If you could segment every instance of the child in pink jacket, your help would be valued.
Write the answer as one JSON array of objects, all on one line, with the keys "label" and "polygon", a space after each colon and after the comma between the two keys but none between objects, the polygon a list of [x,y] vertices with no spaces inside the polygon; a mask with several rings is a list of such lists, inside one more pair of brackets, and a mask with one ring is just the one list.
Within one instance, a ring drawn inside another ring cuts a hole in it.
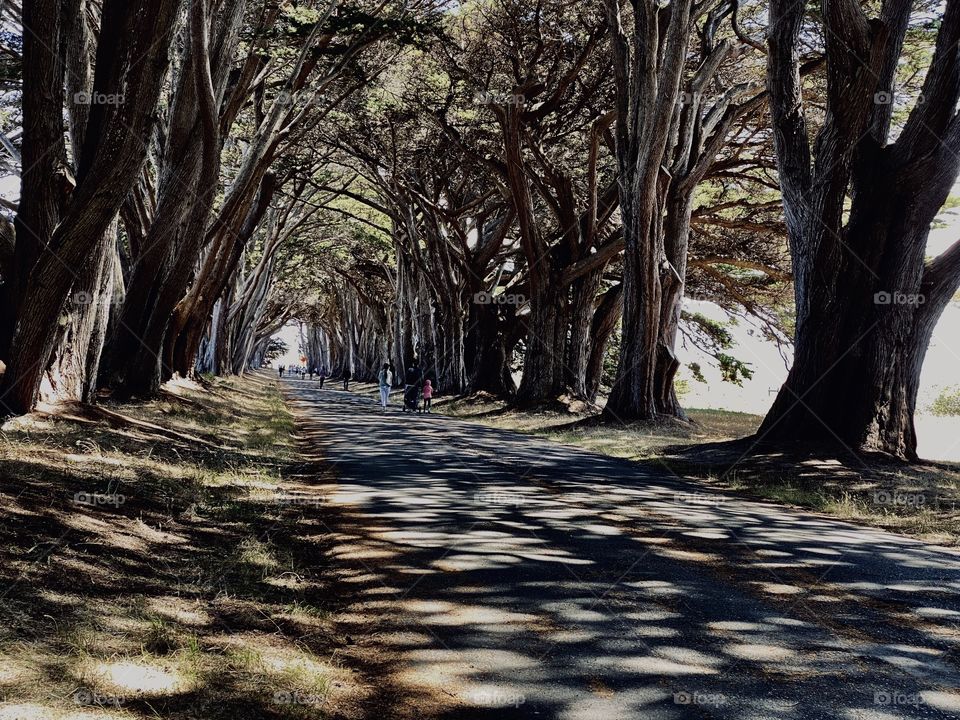
[{"label": "child in pink jacket", "polygon": [[422,390],[423,404],[422,412],[431,413],[431,402],[433,389],[431,381],[428,378],[424,383]]}]

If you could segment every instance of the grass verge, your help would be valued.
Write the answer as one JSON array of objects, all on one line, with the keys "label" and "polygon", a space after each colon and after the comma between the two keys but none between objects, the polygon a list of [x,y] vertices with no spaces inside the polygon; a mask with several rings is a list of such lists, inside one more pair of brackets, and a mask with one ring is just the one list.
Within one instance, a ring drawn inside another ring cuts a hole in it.
[{"label": "grass verge", "polygon": [[251,377],[213,381],[209,388],[185,385],[173,388],[152,403],[65,408],[58,414],[35,414],[7,422],[0,436],[0,719],[192,718],[229,719],[355,717],[360,691],[356,676],[342,661],[324,563],[329,545],[321,464],[300,462],[295,443],[294,423],[273,381]]}]

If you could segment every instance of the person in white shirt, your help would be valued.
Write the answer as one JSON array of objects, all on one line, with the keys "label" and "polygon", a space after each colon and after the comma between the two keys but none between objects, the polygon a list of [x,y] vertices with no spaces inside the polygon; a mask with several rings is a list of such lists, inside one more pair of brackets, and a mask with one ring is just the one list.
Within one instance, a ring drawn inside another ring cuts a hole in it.
[{"label": "person in white shirt", "polygon": [[393,376],[389,363],[385,363],[378,374],[378,380],[382,410],[385,412],[389,404],[389,398],[392,386]]}]

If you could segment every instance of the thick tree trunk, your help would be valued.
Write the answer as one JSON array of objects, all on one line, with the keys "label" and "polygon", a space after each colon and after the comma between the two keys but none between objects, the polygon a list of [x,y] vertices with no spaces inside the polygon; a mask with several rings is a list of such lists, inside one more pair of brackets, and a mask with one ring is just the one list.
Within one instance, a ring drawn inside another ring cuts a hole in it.
[{"label": "thick tree trunk", "polygon": [[461,394],[467,386],[464,327],[465,320],[462,309],[466,303],[461,299],[454,303],[449,303],[442,311],[440,319],[440,326],[443,351],[441,356],[438,360],[438,389],[447,394]]},{"label": "thick tree trunk", "polygon": [[[627,166],[624,171],[622,206],[624,210],[625,238],[623,294],[623,337],[616,379],[604,411],[606,417],[619,421],[652,421],[658,418],[656,375],[657,351],[660,329],[663,282],[662,275],[665,259],[656,209],[655,184],[649,181],[641,182],[637,169]],[[634,187],[646,187],[647,197],[632,195]]]},{"label": "thick tree trunk", "polygon": [[593,343],[592,338],[593,323],[604,267],[589,273],[572,283],[571,292],[569,341],[567,346],[566,383],[572,397],[590,402],[593,400],[588,382],[588,371]]},{"label": "thick tree trunk", "polygon": [[467,369],[469,377],[467,391],[471,393],[484,392],[506,399],[512,398],[517,389],[510,369],[510,352],[507,345],[506,330],[495,305],[473,303],[471,307],[470,328],[467,336],[465,353],[469,364]]},{"label": "thick tree trunk", "polygon": [[[803,446],[804,450],[815,449],[855,453],[877,451],[915,461],[917,440],[913,420],[922,361],[927,345],[917,346],[913,329],[917,312],[904,309],[885,309],[900,316],[894,323],[884,323],[890,335],[881,339],[875,336],[879,328],[843,322],[837,315],[813,317],[803,333],[798,333],[794,364],[783,387],[757,433],[757,439],[767,443]],[[860,302],[859,311],[876,324],[876,309]],[[833,307],[840,298],[830,299],[820,298],[811,302]],[[846,296],[848,310],[854,310],[854,299]]]},{"label": "thick tree trunk", "polygon": [[95,380],[105,332],[110,317],[114,279],[113,267],[116,251],[116,222],[114,222],[100,243],[89,266],[79,273],[73,287],[50,366],[41,385],[40,398],[46,402],[89,401],[95,392]]},{"label": "thick tree trunk", "polygon": [[319,369],[325,364],[325,360],[323,356],[323,342],[322,327],[313,323],[308,323],[306,328],[305,345],[304,350],[308,360],[308,366],[314,368]]},{"label": "thick tree trunk", "polygon": [[622,316],[623,298],[623,283],[614,286],[604,293],[594,314],[591,327],[591,347],[586,374],[587,400],[594,403],[598,397],[603,371],[603,365],[610,337],[618,325]]},{"label": "thick tree trunk", "polygon": [[[924,83],[922,100],[909,113],[894,142],[890,137],[893,106],[875,101],[877,92],[892,90],[912,7],[908,4],[885,7],[881,18],[868,19],[862,6],[852,0],[839,0],[825,5],[823,18],[828,82],[827,104],[812,158],[805,119],[797,49],[806,21],[804,9],[786,0],[771,1],[768,37],[768,85],[778,164],[794,268],[797,315],[794,366],[757,434],[757,442],[851,453],[878,451],[906,460],[917,459],[913,417],[922,361],[935,323],[960,282],[960,243],[927,264],[924,258],[931,223],[941,209],[960,171],[960,73],[955,50],[960,38],[960,5],[948,2],[938,28],[936,45]],[[863,73],[858,57],[872,54],[875,72]]]},{"label": "thick tree trunk", "polygon": [[[845,244],[825,238],[822,257],[815,267],[835,267],[835,273],[809,273],[805,284],[798,287],[798,306],[803,308],[796,330],[794,362],[786,381],[756,436],[765,442],[795,444],[853,452],[878,451],[909,459],[917,459],[913,415],[921,365],[915,358],[925,352],[927,343],[914,332],[924,317],[922,298],[923,246],[915,234],[897,234],[897,219],[881,205],[870,211],[893,232],[858,238],[852,233]],[[868,262],[870,248],[891,250],[898,255],[898,264],[879,262],[876,274],[852,253],[862,251]],[[906,256],[901,250],[913,247],[913,252]],[[893,198],[886,208],[897,207]],[[860,224],[853,218],[851,230]]]},{"label": "thick tree trunk", "polygon": [[567,299],[563,287],[559,287],[558,273],[547,272],[543,286],[530,300],[530,313],[520,320],[526,325],[526,343],[522,379],[516,395],[515,403],[518,408],[532,408],[554,400],[563,393],[564,373],[564,350],[567,340]]},{"label": "thick tree trunk", "polygon": [[[179,3],[175,0],[147,3],[126,4],[118,2],[105,2],[99,38],[94,92],[125,97],[124,103],[111,106],[97,104],[92,107],[83,146],[78,151],[77,187],[62,218],[48,240],[47,252],[40,256],[28,276],[0,394],[9,413],[28,412],[36,402],[42,376],[49,365],[59,325],[74,278],[75,268],[85,268],[119,209],[124,197],[139,176],[147,152],[142,139],[149,133],[168,59],[169,43],[162,40],[169,37],[178,14]],[[62,84],[53,88],[28,82],[25,74],[24,95],[40,94],[62,98]],[[28,127],[24,142],[35,143],[34,128]],[[63,113],[58,100],[55,113]]]},{"label": "thick tree trunk", "polygon": [[683,159],[689,160],[689,149],[678,142],[692,135],[681,131],[679,95],[693,27],[691,0],[677,0],[671,4],[667,27],[661,28],[656,4],[636,6],[634,24],[628,33],[617,0],[606,0],[607,19],[611,31],[617,106],[616,135],[624,229],[623,336],[617,376],[603,414],[616,421],[656,421],[661,415],[664,403],[663,377],[658,388],[657,365],[666,359],[660,354],[661,326],[671,285],[682,278],[670,260],[664,238],[665,199],[673,178],[667,166],[677,164],[676,170],[687,171],[687,162],[674,163],[673,151],[678,149]]},{"label": "thick tree trunk", "polygon": [[851,453],[880,452],[908,460],[917,460],[917,440],[913,420],[922,362],[935,324],[955,287],[934,291],[923,264],[929,225],[917,224],[916,217],[930,214],[946,197],[909,198],[901,191],[906,178],[883,180],[881,175],[866,198],[862,194],[852,209],[845,238],[823,237],[813,267],[821,270],[805,274],[797,289],[798,316],[794,362],[787,379],[756,436],[762,442],[806,446]]},{"label": "thick tree trunk", "polygon": [[7,364],[30,273],[40,256],[41,248],[48,243],[56,228],[68,187],[64,137],[63,91],[65,75],[59,44],[64,41],[66,19],[57,0],[38,0],[23,4],[23,85],[22,106],[23,126],[21,198],[14,223],[16,239],[10,265],[0,286],[0,356]]}]

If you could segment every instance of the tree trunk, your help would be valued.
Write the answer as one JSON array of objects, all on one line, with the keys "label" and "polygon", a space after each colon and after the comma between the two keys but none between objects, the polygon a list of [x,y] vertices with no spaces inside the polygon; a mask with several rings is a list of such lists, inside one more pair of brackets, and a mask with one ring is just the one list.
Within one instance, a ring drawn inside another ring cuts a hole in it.
[{"label": "tree trunk", "polygon": [[472,393],[485,392],[500,398],[510,399],[517,390],[510,371],[504,320],[499,317],[500,309],[497,305],[474,303],[470,305],[469,327],[465,342],[465,354],[467,362],[468,383],[465,392]]},{"label": "tree trunk", "polygon": [[[86,267],[130,189],[139,176],[147,151],[142,138],[149,134],[168,60],[168,38],[177,19],[179,4],[176,0],[134,4],[107,1],[104,5],[98,45],[94,91],[107,96],[123,96],[125,102],[109,106],[97,104],[92,107],[83,145],[77,154],[77,185],[63,217],[47,239],[49,251],[38,258],[27,279],[0,394],[7,411],[19,414],[31,410],[37,399],[40,383],[50,361],[60,323],[74,278],[75,268]],[[56,113],[61,114],[62,84],[53,88],[30,81],[25,73],[24,97],[37,93],[57,98]],[[25,143],[35,144],[35,128],[26,125]],[[56,52],[47,46],[45,53]]]},{"label": "tree trunk", "polygon": [[657,4],[636,5],[630,33],[623,21],[620,3],[615,0],[605,0],[608,24],[612,34],[612,51],[617,103],[616,136],[624,230],[623,337],[616,379],[603,414],[614,421],[655,421],[664,409],[664,376],[658,386],[657,365],[668,360],[661,353],[661,322],[671,309],[663,305],[673,283],[682,279],[668,257],[664,236],[665,200],[672,178],[668,168],[674,148],[686,155],[688,150],[678,146],[680,109],[678,101],[693,26],[691,0],[672,1],[666,27],[661,27]]},{"label": "tree trunk", "polygon": [[657,351],[660,332],[661,308],[663,284],[661,274],[665,259],[661,236],[655,231],[659,226],[653,197],[638,197],[632,194],[631,187],[646,187],[649,194],[653,192],[654,186],[652,182],[641,183],[637,175],[643,172],[628,166],[624,171],[622,204],[625,224],[625,238],[623,295],[623,337],[616,379],[604,411],[605,416],[618,421],[654,421],[658,416],[656,377]]},{"label": "tree trunk", "polygon": [[[806,21],[804,9],[786,0],[771,2],[768,36],[768,85],[780,181],[793,259],[797,313],[794,362],[787,379],[757,434],[757,442],[854,454],[877,451],[906,460],[917,459],[913,417],[922,362],[936,321],[960,283],[960,243],[927,264],[924,258],[931,223],[942,208],[960,170],[960,69],[956,61],[956,46],[960,39],[960,4],[947,3],[922,91],[923,100],[914,106],[891,143],[892,104],[876,102],[877,93],[891,91],[909,22],[911,5],[893,6],[880,18],[868,19],[862,6],[852,0],[841,0],[825,5],[823,18],[828,82],[826,107],[813,158],[806,127],[797,48]],[[864,73],[858,57],[871,54],[876,72]]]},{"label": "tree trunk", "polygon": [[105,332],[114,299],[114,278],[113,265],[116,253],[116,221],[105,234],[89,267],[79,273],[73,287],[52,361],[41,386],[40,396],[45,402],[90,401],[95,391],[97,370]]},{"label": "tree trunk", "polygon": [[854,453],[876,451],[911,460],[917,459],[913,418],[920,373],[929,338],[926,328],[935,303],[928,309],[923,291],[923,255],[928,232],[912,227],[917,210],[894,196],[898,183],[884,184],[867,207],[851,216],[846,243],[826,237],[814,268],[835,268],[834,272],[812,272],[797,288],[798,306],[803,308],[797,323],[794,362],[786,381],[756,436],[765,442],[813,447]]},{"label": "tree trunk", "polygon": [[[564,350],[567,339],[567,300],[557,273],[547,271],[543,288],[530,299],[530,313],[522,319],[526,327],[526,344],[521,382],[516,395],[515,403],[518,408],[532,408],[556,399],[563,392],[564,370]],[[542,263],[547,264],[548,260],[544,259]]]},{"label": "tree trunk", "polygon": [[605,267],[582,276],[572,284],[571,291],[570,320],[570,336],[567,348],[566,377],[566,384],[573,397],[590,402],[593,398],[588,383],[588,369],[591,357],[593,320],[598,301],[597,297]]},{"label": "tree trunk", "polygon": [[654,384],[657,412],[663,415],[685,420],[687,416],[680,404],[675,390],[674,381],[680,365],[675,352],[679,329],[684,293],[684,281],[686,277],[692,206],[693,186],[688,183],[672,184],[667,191],[664,225],[664,253],[670,272],[664,274],[660,312],[660,330],[657,348]]},{"label": "tree trunk", "polygon": [[598,396],[603,372],[603,365],[609,340],[621,319],[623,303],[623,284],[619,283],[608,290],[604,293],[594,314],[591,329],[591,336],[592,340],[586,375],[587,397],[588,402],[595,402]]}]

